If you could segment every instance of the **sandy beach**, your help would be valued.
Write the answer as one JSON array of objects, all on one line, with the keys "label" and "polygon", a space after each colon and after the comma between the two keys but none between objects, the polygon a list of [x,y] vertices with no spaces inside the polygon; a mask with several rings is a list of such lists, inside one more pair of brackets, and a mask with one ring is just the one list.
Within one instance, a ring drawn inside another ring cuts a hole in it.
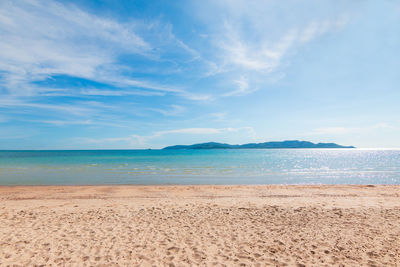
[{"label": "sandy beach", "polygon": [[400,186],[275,186],[74,186],[0,187],[0,266],[199,266],[400,266]]}]

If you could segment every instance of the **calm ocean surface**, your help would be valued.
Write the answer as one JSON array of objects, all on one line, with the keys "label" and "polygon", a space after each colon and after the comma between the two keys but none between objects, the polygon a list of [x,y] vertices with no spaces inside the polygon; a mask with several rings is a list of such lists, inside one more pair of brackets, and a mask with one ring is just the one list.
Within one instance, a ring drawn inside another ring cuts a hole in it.
[{"label": "calm ocean surface", "polygon": [[73,151],[0,151],[0,185],[41,185],[104,184],[400,184],[400,150],[327,149],[254,149],[250,150],[111,150]]}]

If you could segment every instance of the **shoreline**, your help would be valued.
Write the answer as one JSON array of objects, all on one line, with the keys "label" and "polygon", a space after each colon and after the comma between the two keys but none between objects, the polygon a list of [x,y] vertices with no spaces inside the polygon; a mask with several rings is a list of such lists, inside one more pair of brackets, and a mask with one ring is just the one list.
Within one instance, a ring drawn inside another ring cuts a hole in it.
[{"label": "shoreline", "polygon": [[58,186],[50,185],[20,186],[0,186],[0,265],[20,265],[119,266],[191,266],[195,265],[214,266],[340,266],[398,266],[400,262],[400,185],[114,185]]},{"label": "shoreline", "polygon": [[18,189],[33,189],[37,190],[70,188],[71,189],[90,189],[88,188],[97,189],[103,188],[126,189],[130,189],[134,190],[142,188],[172,189],[185,188],[204,188],[227,189],[234,188],[232,189],[249,188],[247,189],[256,188],[261,188],[275,190],[284,188],[299,189],[318,189],[351,188],[355,189],[376,188],[389,188],[391,187],[400,189],[400,184],[81,184],[66,184],[60,185],[43,184],[39,185],[0,185],[0,193],[9,189],[15,189],[17,194]]}]

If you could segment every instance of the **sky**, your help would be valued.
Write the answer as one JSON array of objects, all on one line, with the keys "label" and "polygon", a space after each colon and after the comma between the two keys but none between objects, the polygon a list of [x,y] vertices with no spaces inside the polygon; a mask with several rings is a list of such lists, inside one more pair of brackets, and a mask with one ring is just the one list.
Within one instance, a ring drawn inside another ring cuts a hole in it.
[{"label": "sky", "polygon": [[374,1],[320,0],[300,1],[178,0],[174,1],[122,0],[70,1],[42,0],[1,0],[0,5],[0,149],[116,149],[157,148],[177,144],[189,144],[212,141],[234,144],[298,139],[316,142],[333,142],[365,148],[400,148],[400,2],[393,0]]}]

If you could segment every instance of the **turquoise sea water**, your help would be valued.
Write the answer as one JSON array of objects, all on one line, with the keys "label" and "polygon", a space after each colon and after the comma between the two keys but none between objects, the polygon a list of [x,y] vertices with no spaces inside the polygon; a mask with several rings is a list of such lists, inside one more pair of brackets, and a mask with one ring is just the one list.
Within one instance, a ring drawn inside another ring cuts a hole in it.
[{"label": "turquoise sea water", "polygon": [[56,185],[63,184],[67,185],[76,184],[305,184],[400,184],[400,150],[325,149],[250,149],[248,150],[102,150],[80,151],[0,151],[0,185]]}]

